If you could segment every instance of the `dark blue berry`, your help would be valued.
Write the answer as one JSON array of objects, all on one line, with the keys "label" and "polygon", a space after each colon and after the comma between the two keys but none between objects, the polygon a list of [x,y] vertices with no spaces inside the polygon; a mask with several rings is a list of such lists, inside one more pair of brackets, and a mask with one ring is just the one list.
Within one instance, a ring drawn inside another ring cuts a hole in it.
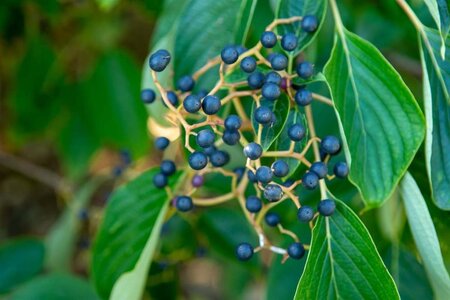
[{"label": "dark blue berry", "polygon": [[258,89],[262,87],[265,79],[264,74],[258,71],[256,71],[248,76],[247,79],[248,86],[253,89]]},{"label": "dark blue berry", "polygon": [[338,138],[334,136],[325,136],[321,141],[320,147],[326,154],[333,155],[339,153],[339,152],[341,148],[340,142]]},{"label": "dark blue berry", "polygon": [[337,162],[335,165],[333,170],[336,177],[340,178],[344,178],[348,175],[349,171],[349,170],[348,166],[346,162]]},{"label": "dark blue berry", "polygon": [[204,129],[199,132],[198,133],[196,137],[196,141],[199,146],[203,148],[205,148],[209,147],[213,145],[215,141],[215,136],[214,132],[210,129]]},{"label": "dark blue berry", "polygon": [[315,173],[311,172],[306,172],[302,178],[302,184],[306,189],[311,190],[315,189],[317,187],[319,180],[319,178]]},{"label": "dark blue berry", "polygon": [[177,87],[180,91],[185,92],[190,91],[194,88],[195,84],[195,82],[193,78],[190,76],[187,75],[180,77],[177,83]]},{"label": "dark blue berry", "polygon": [[272,165],[271,167],[274,175],[281,178],[281,177],[285,177],[289,172],[289,166],[285,161],[281,160],[276,160]]},{"label": "dark blue berry", "polygon": [[143,89],[141,92],[141,98],[144,103],[147,104],[153,103],[156,97],[154,90],[150,89]]},{"label": "dark blue berry", "polygon": [[312,64],[309,62],[305,61],[300,63],[297,65],[296,71],[299,77],[306,79],[310,78],[313,74],[314,72],[314,68]]},{"label": "dark blue berry", "polygon": [[236,174],[237,178],[238,183],[241,180],[245,173],[245,167],[237,167],[233,169],[233,172]]},{"label": "dark blue berry", "polygon": [[271,180],[272,182],[273,174],[271,168],[270,168],[266,166],[260,166],[256,171],[256,176],[258,181],[265,184],[270,182]]},{"label": "dark blue berry", "polygon": [[201,104],[201,99],[199,96],[191,94],[186,97],[183,102],[183,106],[187,112],[191,113],[195,113],[199,111],[201,107],[202,103]]},{"label": "dark blue berry", "polygon": [[280,217],[277,213],[269,212],[265,214],[265,220],[266,224],[272,227],[276,227],[280,222]]},{"label": "dark blue berry", "polygon": [[321,179],[325,178],[328,172],[328,168],[325,162],[315,162],[311,165],[310,170],[310,171],[314,173]]},{"label": "dark blue berry", "polygon": [[240,64],[241,69],[245,72],[250,73],[254,71],[255,71],[257,64],[255,58],[248,56],[243,59]]},{"label": "dark blue berry", "polygon": [[250,143],[244,147],[243,151],[245,156],[250,159],[252,160],[256,160],[257,159],[261,156],[263,151],[261,146],[258,144],[254,142],[252,142]]},{"label": "dark blue berry", "polygon": [[164,150],[169,146],[170,142],[166,137],[159,137],[155,139],[155,147],[160,150]]},{"label": "dark blue berry", "polygon": [[263,97],[269,100],[273,101],[277,99],[280,95],[281,94],[280,87],[277,85],[273,83],[265,83],[262,87],[262,88],[261,92]]},{"label": "dark blue berry", "polygon": [[256,176],[254,172],[250,170],[248,170],[247,175],[250,182],[255,183],[257,182],[257,180]]},{"label": "dark blue berry", "polygon": [[235,115],[230,115],[225,119],[224,124],[225,128],[229,130],[237,130],[241,127],[242,123],[241,119],[239,116]]},{"label": "dark blue berry", "polygon": [[300,141],[304,138],[306,134],[306,130],[304,126],[298,123],[291,125],[288,129],[288,135],[291,140],[296,142]]},{"label": "dark blue berry", "polygon": [[265,83],[273,83],[279,86],[281,83],[282,79],[281,75],[274,71],[270,71],[272,72],[267,73],[265,79]]},{"label": "dark blue berry", "polygon": [[193,203],[192,198],[188,196],[179,196],[176,198],[176,202],[175,204],[177,209],[182,212],[186,212],[192,210],[194,206]]},{"label": "dark blue berry", "polygon": [[227,46],[221,51],[221,55],[222,61],[226,64],[232,64],[238,60],[239,54],[235,46]]},{"label": "dark blue berry", "polygon": [[318,212],[323,216],[330,216],[334,213],[336,206],[335,201],[334,201],[330,199],[325,199],[321,201],[320,201],[318,205]]},{"label": "dark blue berry", "polygon": [[264,189],[264,197],[270,202],[275,202],[281,199],[283,195],[283,193],[282,189],[279,185],[275,184],[268,184]]},{"label": "dark blue berry", "polygon": [[161,173],[162,173],[167,176],[169,176],[175,173],[176,171],[176,167],[175,163],[171,160],[163,160],[160,165],[160,167]]},{"label": "dark blue berry", "polygon": [[163,188],[168,184],[168,180],[167,176],[162,173],[157,173],[153,178],[153,184],[158,188]]},{"label": "dark blue berry", "polygon": [[262,203],[261,199],[256,196],[252,196],[254,195],[247,197],[245,204],[246,207],[248,211],[252,213],[256,213],[260,211],[262,207]]},{"label": "dark blue berry", "polygon": [[295,34],[293,33],[288,33],[284,35],[281,40],[281,45],[283,49],[287,51],[291,51],[295,49],[296,48],[298,44],[298,40]]},{"label": "dark blue berry", "polygon": [[313,219],[314,215],[314,211],[310,206],[304,205],[300,207],[297,214],[298,219],[302,222],[306,222],[305,223],[309,222]]},{"label": "dark blue berry", "polygon": [[295,242],[288,246],[287,251],[288,254],[290,258],[296,259],[300,259],[305,255],[305,251],[304,247],[301,243],[297,242]]},{"label": "dark blue berry", "polygon": [[250,259],[253,255],[254,250],[252,246],[250,244],[246,243],[240,243],[236,249],[236,255],[238,259],[242,261],[246,261]]},{"label": "dark blue berry", "polygon": [[157,72],[161,72],[162,71],[166,68],[169,63],[171,59],[171,55],[170,54],[167,50],[161,49],[152,54],[149,59],[149,65],[151,69]]},{"label": "dark blue berry", "polygon": [[289,179],[287,180],[281,184],[285,187],[291,187],[294,183],[295,181],[291,179]]},{"label": "dark blue berry", "polygon": [[276,53],[271,57],[270,61],[272,69],[279,71],[286,69],[286,68],[288,64],[288,60],[286,56],[282,54],[278,53]]},{"label": "dark blue berry", "polygon": [[244,46],[240,45],[236,45],[235,48],[239,55],[240,55],[246,52],[247,50]]},{"label": "dark blue berry", "polygon": [[266,125],[271,123],[272,121],[272,117],[273,113],[271,109],[269,107],[265,106],[261,106],[256,109],[255,108],[254,115],[255,121],[259,123],[260,124]]},{"label": "dark blue berry", "polygon": [[302,20],[301,23],[301,28],[306,32],[311,33],[316,31],[318,27],[318,20],[316,16],[312,15],[305,15]]},{"label": "dark blue berry", "polygon": [[296,103],[300,106],[305,106],[309,105],[312,101],[313,99],[312,94],[308,89],[304,88],[303,89],[299,89],[296,93],[294,97]]},{"label": "dark blue berry", "polygon": [[[175,107],[177,107],[179,103],[178,98],[178,97],[175,92],[171,91],[168,91],[167,93],[167,97],[170,103]],[[165,102],[163,102],[165,106],[167,106]]]},{"label": "dark blue berry", "polygon": [[205,154],[208,156],[211,156],[216,150],[217,152],[217,148],[214,146],[209,146],[211,147],[207,147],[203,149]]},{"label": "dark blue berry", "polygon": [[203,99],[202,106],[204,112],[208,115],[213,115],[217,113],[220,110],[221,106],[221,102],[219,98],[217,96],[213,95],[208,95]]},{"label": "dark blue berry", "polygon": [[224,151],[220,150],[218,150],[211,154],[210,159],[211,164],[215,167],[221,167],[228,163],[230,159],[230,157],[228,153]]},{"label": "dark blue berry", "polygon": [[201,99],[202,99],[208,95],[208,91],[204,89],[200,90],[197,94],[197,96]]},{"label": "dark blue berry", "polygon": [[265,31],[261,36],[260,41],[262,45],[266,48],[272,48],[276,45],[277,39],[277,37],[275,33],[270,31]]},{"label": "dark blue berry", "polygon": [[226,145],[235,145],[239,142],[240,138],[240,134],[239,131],[235,130],[230,130],[226,129],[223,134],[222,139]]},{"label": "dark blue berry", "polygon": [[132,157],[130,151],[124,149],[119,152],[120,156],[120,157],[122,161],[125,165],[130,165],[132,162]]},{"label": "dark blue berry", "polygon": [[195,170],[200,170],[206,167],[208,160],[207,156],[204,153],[196,151],[192,153],[191,153],[188,158],[188,162],[191,168]]},{"label": "dark blue berry", "polygon": [[204,177],[201,175],[195,174],[197,175],[194,175],[191,182],[193,187],[197,188],[202,186],[204,183]]}]

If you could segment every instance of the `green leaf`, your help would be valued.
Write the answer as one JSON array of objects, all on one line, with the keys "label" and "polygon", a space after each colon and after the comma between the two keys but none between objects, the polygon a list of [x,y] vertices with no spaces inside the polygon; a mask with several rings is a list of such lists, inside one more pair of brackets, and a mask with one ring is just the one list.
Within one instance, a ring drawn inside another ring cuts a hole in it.
[{"label": "green leaf", "polygon": [[343,202],[336,200],[336,210],[331,217],[319,217],[313,231],[311,246],[304,271],[297,288],[295,299],[400,299],[393,280],[383,263],[367,230],[359,218]]},{"label": "green leaf", "polygon": [[326,79],[322,72],[321,74],[320,72],[307,79],[304,79],[299,77],[295,77],[290,81],[294,84],[299,85],[305,85],[316,82],[326,82]]},{"label": "green leaf", "polygon": [[[169,203],[169,198],[164,189],[156,189],[152,183],[152,178],[159,170],[155,168],[144,173],[130,182],[118,188],[111,197],[105,212],[104,220],[101,225],[94,243],[92,263],[92,274],[94,283],[101,297],[113,299],[140,299],[145,283],[148,270],[158,239],[163,220]],[[174,187],[180,177],[180,172],[170,178],[169,186]]]},{"label": "green leaf", "polygon": [[450,278],[444,264],[438,238],[430,215],[425,201],[417,184],[412,176],[407,172],[400,185],[400,190],[403,200],[408,220],[414,240],[421,257],[430,282],[432,286],[436,299],[447,299],[450,294]]},{"label": "green leaf", "polygon": [[245,44],[250,27],[256,7],[258,0],[244,0],[241,4],[241,8],[240,8],[238,17],[236,21],[235,38],[235,44],[241,45],[245,46]]},{"label": "green leaf", "polygon": [[[439,54],[440,40],[440,36],[436,30],[430,29],[424,27],[424,37],[422,35],[421,52],[424,76],[423,75],[424,97],[424,106],[427,123],[427,130],[425,146],[426,160],[427,169],[432,189],[433,199],[438,207],[446,210],[450,210],[450,152],[447,150],[450,149],[450,51],[446,51],[446,59],[442,59]],[[446,39],[446,48],[450,50],[450,38]]]},{"label": "green leaf", "polygon": [[351,166],[349,177],[350,181],[358,187],[368,208],[380,206],[392,193],[411,162],[424,137],[424,124],[422,114],[412,94],[396,71],[373,45],[345,29],[341,28],[339,35],[336,39],[330,60],[326,63],[324,75],[327,79],[340,125],[346,157]]},{"label": "green leaf", "polygon": [[288,32],[294,32],[298,38],[298,48],[288,54],[295,56],[310,44],[319,32],[321,27],[324,22],[326,13],[327,1],[323,0],[279,0],[276,14],[277,18],[288,18],[296,16],[315,15],[319,21],[319,28],[313,33],[308,33],[301,30],[300,22],[295,22],[291,24],[279,26],[277,27],[280,34],[284,34]]},{"label": "green leaf", "polygon": [[436,24],[440,34],[440,54],[443,59],[446,51],[445,40],[447,39],[450,28],[450,19],[448,7],[447,0],[424,0],[424,1],[428,8]]},{"label": "green leaf", "polygon": [[42,271],[44,260],[44,254],[45,250],[42,241],[35,239],[27,238],[25,239],[18,239],[10,241],[0,247],[0,294],[5,293],[9,291],[18,285],[30,279]]},{"label": "green leaf", "polygon": [[267,282],[266,299],[269,300],[273,299],[282,300],[289,300],[293,299],[297,285],[305,265],[305,259],[299,260],[288,259],[286,262],[282,263],[283,256],[278,255],[273,258],[272,264],[270,265],[267,278]]},{"label": "green leaf", "polygon": [[101,7],[100,8],[106,11],[108,11],[118,4],[121,1],[119,0],[96,0],[97,4]]},{"label": "green leaf", "polygon": [[[240,82],[247,81],[249,74],[245,72],[240,68],[237,68],[230,73],[225,75],[224,79],[226,83],[231,83],[229,84]],[[271,69],[265,65],[258,65],[255,71],[258,71],[264,74],[265,74]]]},{"label": "green leaf", "polygon": [[252,124],[255,134],[258,134],[259,126],[263,127],[262,128],[261,139],[261,145],[264,151],[268,150],[280,134],[285,124],[288,117],[290,104],[288,99],[285,94],[282,94],[279,99],[275,101],[263,100],[260,101],[261,106],[265,106],[271,109],[275,115],[275,120],[272,124],[263,126],[256,122],[253,111],[256,109],[256,102],[253,102],[252,113],[251,111],[252,119]]},{"label": "green leaf", "polygon": [[79,299],[88,300],[95,300],[99,299],[91,285],[83,279],[67,274],[54,273],[49,275],[41,276],[33,280],[28,282],[15,291],[8,299],[13,300],[38,300],[42,299],[51,300],[81,300]]}]

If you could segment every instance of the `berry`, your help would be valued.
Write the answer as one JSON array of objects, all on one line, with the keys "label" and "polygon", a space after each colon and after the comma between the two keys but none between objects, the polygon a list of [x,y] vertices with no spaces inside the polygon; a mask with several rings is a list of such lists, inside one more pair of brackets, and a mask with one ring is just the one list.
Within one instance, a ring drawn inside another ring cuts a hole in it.
[{"label": "berry", "polygon": [[315,173],[311,172],[306,172],[302,178],[302,184],[306,189],[311,190],[315,189],[317,187],[319,180],[319,178]]},{"label": "berry", "polygon": [[299,63],[296,68],[296,73],[297,71],[298,76],[304,79],[308,79],[309,78],[313,75],[314,69],[313,65],[309,62],[305,61],[300,63]]},{"label": "berry", "polygon": [[280,87],[274,83],[265,83],[262,87],[262,88],[261,92],[263,97],[269,100],[273,101],[277,99],[280,95],[281,94]]},{"label": "berry", "polygon": [[193,187],[197,188],[202,186],[204,182],[204,177],[201,175],[197,175],[199,174],[195,175],[194,175],[191,182]]},{"label": "berry", "polygon": [[235,47],[233,46],[227,46],[221,51],[221,55],[222,61],[226,64],[232,64],[238,60],[239,54]]},{"label": "berry", "polygon": [[203,148],[205,148],[209,147],[213,145],[215,140],[215,136],[214,132],[210,129],[203,129],[198,133],[196,137],[196,141],[199,146]]},{"label": "berry", "polygon": [[208,95],[208,91],[204,89],[203,89],[199,91],[197,95],[200,99],[202,99]]},{"label": "berry", "polygon": [[324,153],[332,155],[336,154],[340,151],[341,147],[340,142],[338,138],[334,136],[325,136],[321,141],[320,146]]},{"label": "berry", "polygon": [[211,154],[210,158],[211,164],[215,167],[221,167],[228,163],[230,159],[230,157],[228,153],[224,151],[220,150],[218,150]]},{"label": "berry", "polygon": [[257,179],[255,173],[253,171],[249,170],[247,173],[248,178],[250,182],[255,183],[257,182]]},{"label": "berry", "polygon": [[254,195],[247,197],[245,205],[248,211],[254,213],[256,213],[260,211],[262,207],[262,203],[261,199],[256,196],[252,196]]},{"label": "berry", "polygon": [[214,146],[207,147],[203,149],[205,154],[208,156],[211,156],[216,150],[217,152],[217,148],[213,145]]},{"label": "berry", "polygon": [[300,141],[304,138],[306,134],[306,130],[304,126],[298,123],[295,123],[288,128],[288,135],[291,140],[296,142]]},{"label": "berry", "polygon": [[277,85],[280,85],[282,80],[281,74],[280,76],[277,72],[273,71],[270,71],[272,72],[267,73],[265,79],[265,83],[273,83]]},{"label": "berry", "polygon": [[235,115],[230,115],[225,119],[224,123],[225,129],[232,130],[237,130],[241,127],[242,123],[242,122],[239,116]]},{"label": "berry", "polygon": [[243,71],[247,73],[251,73],[254,71],[255,71],[257,63],[256,62],[255,58],[254,58],[250,56],[246,57],[241,61],[240,66]]},{"label": "berry", "polygon": [[349,171],[349,170],[348,166],[346,162],[337,162],[335,165],[333,170],[336,177],[340,178],[344,178],[348,175]]},{"label": "berry", "polygon": [[187,112],[191,113],[195,113],[199,111],[201,107],[201,98],[196,95],[192,95],[192,94],[186,97],[183,102],[183,106]]},{"label": "berry", "polygon": [[256,71],[248,76],[247,79],[248,86],[253,89],[257,89],[261,88],[264,83],[264,79],[265,79],[264,75],[260,72]]},{"label": "berry", "polygon": [[169,63],[171,59],[171,55],[170,54],[167,50],[161,49],[152,54],[149,59],[149,64],[150,68],[154,71],[159,72],[163,71],[167,66]]},{"label": "berry", "polygon": [[285,187],[291,187],[294,183],[295,181],[291,179],[289,179],[287,180],[281,184]]},{"label": "berry", "polygon": [[191,153],[188,158],[188,162],[191,168],[195,170],[200,170],[207,166],[208,160],[207,156],[204,153],[196,151],[192,153]]},{"label": "berry", "polygon": [[295,49],[296,48],[298,44],[298,40],[295,34],[293,33],[288,33],[284,35],[281,40],[281,45],[283,49],[287,51],[291,51]]},{"label": "berry", "polygon": [[168,139],[165,137],[159,137],[155,139],[155,147],[160,150],[165,150],[168,146],[170,143],[169,139]]},{"label": "berry", "polygon": [[[179,103],[178,98],[178,97],[175,92],[172,91],[168,91],[167,94],[167,98],[171,104],[175,107],[177,107]],[[163,102],[165,106],[167,106],[165,102]]]},{"label": "berry", "polygon": [[286,68],[288,64],[288,60],[286,56],[282,54],[278,53],[276,53],[271,57],[270,61],[272,69],[279,71],[286,69]]},{"label": "berry", "polygon": [[177,87],[180,91],[185,92],[190,91],[194,88],[195,82],[193,78],[190,76],[186,75],[181,77],[180,77],[177,83]]},{"label": "berry", "polygon": [[287,250],[288,256],[294,259],[301,259],[305,254],[305,250],[302,244],[298,242],[295,242],[288,246]]},{"label": "berry", "polygon": [[254,115],[255,121],[261,124],[266,125],[271,123],[272,119],[272,115],[273,113],[271,109],[266,106],[260,106],[254,111]]},{"label": "berry", "polygon": [[240,134],[239,131],[235,130],[225,130],[223,134],[222,139],[226,145],[235,145],[239,142],[240,138]]},{"label": "berry", "polygon": [[321,201],[320,201],[318,205],[318,212],[323,216],[330,216],[334,213],[336,206],[335,202],[333,200],[329,199],[325,199]]},{"label": "berry", "polygon": [[153,178],[153,184],[158,188],[163,188],[168,184],[168,180],[167,176],[162,173],[157,173]]},{"label": "berry", "polygon": [[147,104],[153,103],[156,97],[156,96],[155,92],[151,89],[143,89],[141,92],[141,98],[144,103]]},{"label": "berry", "polygon": [[263,151],[261,146],[258,144],[254,142],[252,142],[250,143],[244,147],[243,151],[245,156],[250,159],[252,160],[256,160],[257,159],[261,156]]},{"label": "berry", "polygon": [[235,48],[239,55],[240,55],[247,51],[247,50],[244,46],[240,45],[236,45]]},{"label": "berry", "polygon": [[272,227],[276,227],[280,222],[280,217],[277,213],[269,212],[265,215],[265,221],[267,224],[268,225]]},{"label": "berry", "polygon": [[289,167],[287,163],[285,161],[281,160],[276,160],[272,165],[271,167],[274,175],[281,178],[281,177],[285,177],[289,172]]},{"label": "berry", "polygon": [[314,173],[321,179],[325,178],[328,172],[328,169],[326,163],[322,162],[315,162],[311,165],[310,170],[310,171]]},{"label": "berry", "polygon": [[318,27],[318,20],[316,16],[312,15],[305,15],[302,20],[301,23],[301,28],[306,32],[311,33],[316,31]]},{"label": "berry", "polygon": [[265,166],[260,166],[256,171],[256,176],[258,181],[265,184],[270,182],[272,179],[273,175],[272,171],[269,167]]},{"label": "berry", "polygon": [[220,109],[221,107],[221,103],[220,99],[216,96],[212,95],[208,95],[203,99],[202,106],[204,112],[208,115],[213,115],[217,113]]},{"label": "berry", "polygon": [[182,212],[186,212],[192,210],[193,208],[193,202],[191,197],[187,196],[177,196],[175,204],[177,209]]},{"label": "berry", "polygon": [[246,243],[240,243],[236,249],[236,255],[238,259],[242,261],[246,261],[250,259],[253,255],[254,250],[252,246],[250,244]]},{"label": "berry", "polygon": [[313,99],[312,94],[308,89],[302,88],[304,89],[299,89],[296,93],[294,97],[296,103],[300,106],[305,106],[309,105],[312,101]]},{"label": "berry", "polygon": [[176,167],[175,163],[171,160],[163,160],[160,165],[160,167],[161,173],[162,173],[167,176],[169,176],[175,173],[176,171]]},{"label": "berry", "polygon": [[277,37],[275,33],[270,31],[266,31],[262,33],[260,40],[261,44],[266,48],[272,48],[276,45],[277,39]]},{"label": "berry", "polygon": [[281,199],[283,195],[283,193],[282,189],[279,185],[275,184],[269,184],[265,187],[264,192],[264,197],[270,202],[275,202]]},{"label": "berry", "polygon": [[239,182],[241,180],[245,173],[245,167],[237,167],[233,169],[233,171],[237,176],[237,181]]},{"label": "berry", "polygon": [[297,216],[300,221],[305,223],[309,222],[313,219],[314,215],[314,211],[310,206],[304,205],[300,207],[298,211]]}]

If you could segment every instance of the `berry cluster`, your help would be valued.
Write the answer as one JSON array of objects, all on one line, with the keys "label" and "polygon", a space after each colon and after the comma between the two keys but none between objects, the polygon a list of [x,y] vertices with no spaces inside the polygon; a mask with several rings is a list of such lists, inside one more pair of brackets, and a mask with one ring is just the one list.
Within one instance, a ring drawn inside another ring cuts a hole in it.
[{"label": "berry cluster", "polygon": [[[273,207],[287,199],[291,199],[298,209],[297,214],[299,221],[311,224],[318,215],[331,216],[335,209],[335,202],[327,197],[326,180],[346,177],[349,171],[346,162],[334,163],[333,175],[328,174],[330,159],[341,151],[341,141],[335,136],[316,137],[310,104],[315,100],[331,105],[331,99],[311,92],[306,85],[298,86],[292,83],[293,79],[300,78],[306,82],[315,74],[313,63],[306,61],[298,63],[292,75],[289,69],[289,59],[284,53],[294,51],[300,45],[297,37],[293,32],[278,36],[273,30],[276,26],[300,21],[301,29],[307,33],[314,33],[318,27],[318,20],[314,15],[275,20],[262,35],[259,44],[248,50],[240,46],[226,46],[218,57],[213,59],[191,76],[185,75],[176,80],[176,91],[168,91],[162,87],[157,78],[157,73],[166,69],[171,60],[171,54],[165,50],[158,50],[149,57],[149,64],[155,85],[176,124],[182,128],[185,135],[184,146],[189,152],[187,159],[189,167],[191,190],[174,198],[174,206],[181,212],[191,211],[195,206],[206,206],[222,203],[234,199],[238,199],[246,217],[255,229],[261,241],[257,248],[245,242],[237,246],[236,253],[239,260],[247,260],[263,248],[294,259],[301,259],[310,245],[302,244],[296,234],[282,227],[280,215],[270,211]],[[262,148],[262,128],[269,128],[278,122],[276,115],[271,107],[261,104],[288,100],[297,111],[305,110],[307,124],[297,122],[283,125],[290,140],[290,150],[280,151]],[[197,191],[205,182],[204,174],[216,172],[232,178],[230,192],[213,198],[195,198]],[[295,241],[285,249],[273,246],[264,233],[261,223],[263,218],[268,226],[278,228],[281,233],[291,236]],[[165,189],[169,177],[177,171],[173,160],[166,159],[161,162],[160,171],[153,179],[154,186]],[[220,146],[224,144],[241,147],[247,165],[231,170],[226,168],[231,155]],[[199,77],[218,64],[220,79],[209,92],[196,87]],[[296,188],[310,190],[320,187],[321,199],[316,209],[306,205],[301,205]],[[303,176],[297,176],[286,160],[295,158],[307,169]],[[234,72],[241,72],[248,75],[246,82],[228,83],[224,78]],[[142,91],[142,100],[147,104],[156,101],[156,92],[150,88]],[[155,147],[160,150],[166,149],[170,143],[166,137],[160,137],[155,140]],[[240,102],[255,101],[255,108],[250,117]],[[222,107],[232,105],[236,113],[223,116]],[[310,148],[314,153],[314,163],[307,159]],[[253,132],[253,137],[250,141],[243,132]],[[251,119],[256,120],[257,128],[252,131]],[[263,156],[266,162],[273,158],[270,164],[262,165]],[[302,152],[295,151],[297,145],[302,145]],[[191,136],[195,137],[195,145],[192,145]]]}]

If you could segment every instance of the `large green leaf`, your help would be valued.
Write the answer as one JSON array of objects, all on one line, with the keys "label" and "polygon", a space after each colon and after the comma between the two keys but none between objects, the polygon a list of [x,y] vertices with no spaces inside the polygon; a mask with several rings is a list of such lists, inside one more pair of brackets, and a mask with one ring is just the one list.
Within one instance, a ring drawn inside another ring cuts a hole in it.
[{"label": "large green leaf", "polygon": [[424,105],[427,123],[426,147],[425,148],[427,169],[432,188],[433,198],[437,206],[442,209],[450,210],[450,106],[450,38],[446,38],[446,59],[442,59],[439,53],[440,41],[439,33],[435,30],[424,28],[424,36],[422,36],[421,50],[423,67]]},{"label": "large green leaf", "polygon": [[255,134],[258,134],[258,128],[261,126],[262,128],[261,141],[261,145],[264,150],[268,150],[281,133],[288,117],[289,111],[290,102],[284,93],[282,94],[279,99],[275,101],[265,100],[261,100],[260,104],[263,106],[269,107],[273,112],[275,116],[275,122],[269,125],[261,125],[256,121],[254,115],[254,111],[256,108],[256,102],[253,102],[252,113],[251,111],[252,119],[252,124]]},{"label": "large green leaf", "polygon": [[331,217],[319,217],[313,231],[311,246],[304,271],[297,288],[295,299],[400,299],[393,280],[383,263],[367,230],[359,218],[342,202],[336,200],[336,210]]},{"label": "large green leaf", "polygon": [[428,8],[439,30],[440,35],[440,39],[441,45],[439,46],[440,50],[440,55],[445,56],[445,40],[447,39],[450,28],[450,19],[448,7],[447,0],[424,0],[424,1]]},{"label": "large green leaf", "polygon": [[280,0],[278,3],[277,12],[276,14],[278,18],[288,18],[296,16],[315,15],[319,21],[319,28],[313,33],[308,33],[301,30],[300,22],[295,22],[291,24],[279,26],[278,33],[283,34],[289,32],[294,32],[298,38],[298,46],[292,53],[293,57],[310,44],[320,30],[321,27],[324,22],[326,13],[327,4],[327,0]]},{"label": "large green leaf", "polygon": [[437,299],[447,299],[450,294],[450,277],[445,267],[436,231],[425,201],[419,188],[413,177],[407,172],[400,186],[400,190],[403,200],[408,220],[415,243],[421,256],[436,298]]},{"label": "large green leaf", "polygon": [[19,239],[10,241],[0,247],[0,294],[7,292],[18,285],[28,280],[42,271],[44,260],[44,254],[45,250],[43,244],[40,240],[27,238],[28,239]]},{"label": "large green leaf", "polygon": [[351,165],[349,178],[359,189],[368,208],[379,206],[390,196],[411,162],[424,137],[424,123],[422,114],[412,94],[396,71],[373,45],[352,33],[341,27],[334,46],[331,57],[326,66],[324,74],[329,84],[334,105],[340,124],[347,160]]},{"label": "large green leaf", "polygon": [[[168,196],[164,189],[156,189],[152,183],[152,178],[159,170],[155,168],[147,171],[135,179],[116,190],[110,199],[101,225],[94,244],[92,263],[92,276],[98,292],[103,298],[107,298],[111,295],[111,299],[140,299],[146,279],[146,275],[149,267],[169,201]],[[174,187],[181,175],[177,173],[170,180],[169,186]]]}]

